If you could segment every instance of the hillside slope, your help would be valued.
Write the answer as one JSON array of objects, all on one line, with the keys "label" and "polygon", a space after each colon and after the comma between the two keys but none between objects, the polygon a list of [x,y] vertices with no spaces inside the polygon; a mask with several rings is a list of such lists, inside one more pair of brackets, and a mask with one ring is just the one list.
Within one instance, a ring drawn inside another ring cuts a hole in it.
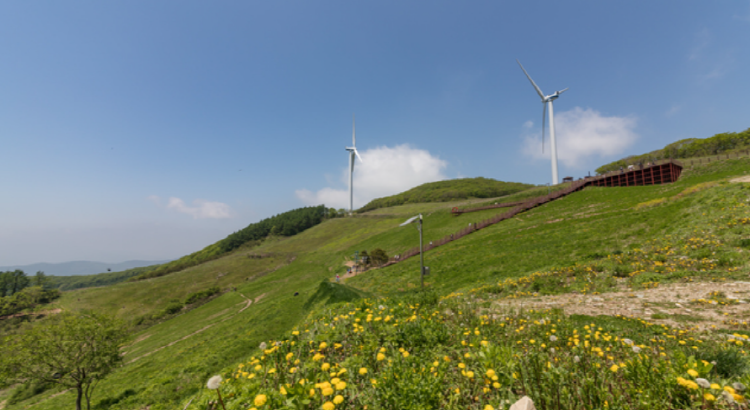
[{"label": "hillside slope", "polygon": [[640,155],[633,155],[611,163],[603,165],[595,170],[599,175],[611,171],[619,170],[621,167],[625,168],[629,165],[652,162],[669,158],[680,159],[706,157],[740,151],[746,153],[750,146],[750,127],[746,130],[741,132],[730,132],[717,134],[711,137],[702,139],[694,138],[683,139],[667,145],[664,148]]},{"label": "hillside slope", "polygon": [[413,203],[446,202],[471,198],[493,198],[513,194],[533,187],[533,185],[520,183],[498,181],[493,179],[478,177],[440,181],[424,184],[401,193],[387,197],[375,199],[357,211],[361,213],[377,209]]},{"label": "hillside slope", "polygon": [[[321,282],[345,271],[344,262],[357,251],[381,248],[391,255],[409,249],[419,241],[414,226],[398,227],[403,220],[420,212],[425,215],[425,241],[434,240],[497,212],[491,210],[457,217],[450,214],[450,207],[489,201],[482,199],[444,203],[411,204],[379,209],[352,217],[328,220],[293,237],[267,242],[252,250],[241,248],[223,257],[166,276],[138,282],[66,292],[56,306],[69,310],[96,309],[129,318],[152,314],[166,307],[170,301],[215,285],[225,292],[199,307],[135,333],[126,351],[126,365],[100,384],[95,401],[98,408],[124,409],[141,408],[160,409],[184,407],[192,397],[191,408],[205,408],[209,395],[203,393],[206,378],[257,353],[259,343],[278,339],[318,311],[328,300],[320,297]],[[610,276],[619,265],[605,263],[607,255],[624,255],[631,257],[636,249],[650,249],[653,240],[671,237],[683,241],[702,225],[722,244],[711,248],[710,259],[727,261],[711,271],[716,275],[738,268],[746,275],[747,254],[736,253],[737,247],[750,245],[746,225],[725,226],[731,215],[722,210],[750,193],[745,184],[729,184],[721,181],[750,169],[750,161],[743,159],[711,164],[685,171],[681,180],[672,185],[623,188],[590,188],[475,233],[427,253],[424,260],[433,269],[427,284],[441,295],[472,291],[511,297],[516,290],[531,293],[557,287],[541,280],[537,289],[513,288],[501,284],[519,277],[535,278],[544,272],[561,272],[582,263],[599,262]],[[409,296],[419,283],[417,257],[386,268],[368,271],[346,281],[354,290],[342,294],[353,295]],[[72,393],[52,397],[53,390],[7,408],[59,409],[71,405]],[[565,285],[579,291],[607,291],[606,281],[599,289],[587,288],[583,281]],[[698,258],[697,252],[686,256]]]}]

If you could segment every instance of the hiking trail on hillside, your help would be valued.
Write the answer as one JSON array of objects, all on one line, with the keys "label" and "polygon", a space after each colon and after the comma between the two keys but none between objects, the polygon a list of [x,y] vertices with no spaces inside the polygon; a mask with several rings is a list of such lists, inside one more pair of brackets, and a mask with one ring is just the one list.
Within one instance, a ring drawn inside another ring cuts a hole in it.
[{"label": "hiking trail on hillside", "polygon": [[[586,294],[567,294],[494,300],[488,313],[500,314],[510,309],[562,309],[566,315],[578,314],[593,316],[603,315],[641,318],[652,323],[680,327],[696,327],[703,329],[725,326],[729,326],[728,321],[747,322],[750,318],[747,299],[750,299],[750,282],[697,282],[661,285],[657,288],[640,290],[624,290],[594,295]],[[721,303],[710,298],[713,292],[720,292],[727,302]],[[483,298],[488,301],[493,298]]]}]

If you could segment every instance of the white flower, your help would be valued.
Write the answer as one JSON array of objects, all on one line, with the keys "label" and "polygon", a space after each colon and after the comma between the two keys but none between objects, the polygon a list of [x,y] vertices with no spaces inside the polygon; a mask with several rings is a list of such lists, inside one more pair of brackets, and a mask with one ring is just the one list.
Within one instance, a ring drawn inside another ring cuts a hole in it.
[{"label": "white flower", "polygon": [[725,391],[722,392],[722,397],[728,402],[726,403],[732,404],[735,402],[733,397],[729,392]]},{"label": "white flower", "polygon": [[267,344],[265,342],[261,342],[259,346],[259,349],[263,350],[267,349]]},{"label": "white flower", "polygon": [[628,345],[633,346],[634,342],[632,340],[625,338],[621,340],[623,341],[623,342]]},{"label": "white flower", "polygon": [[549,338],[550,341],[553,342],[557,341],[557,337],[555,335],[551,335]]},{"label": "white flower", "polygon": [[554,348],[550,348],[550,352],[551,354],[555,354],[556,350]]},{"label": "white flower", "polygon": [[635,354],[636,352],[636,354],[641,352],[641,348],[637,346],[632,346],[632,349]]},{"label": "white flower", "polygon": [[382,305],[379,305],[379,310],[383,310],[387,308],[386,307]]},{"label": "white flower", "polygon": [[703,378],[696,378],[695,382],[702,388],[706,389],[710,388],[710,382],[707,380]]},{"label": "white flower", "polygon": [[734,382],[733,384],[732,382],[732,387],[736,390],[742,392],[746,390],[746,386],[743,384],[739,382]]},{"label": "white flower", "polygon": [[207,388],[213,390],[218,389],[222,381],[222,377],[218,375],[217,375],[210,378],[207,383]]},{"label": "white flower", "polygon": [[579,363],[580,361],[580,357],[578,356],[574,356],[573,360],[575,363]]}]

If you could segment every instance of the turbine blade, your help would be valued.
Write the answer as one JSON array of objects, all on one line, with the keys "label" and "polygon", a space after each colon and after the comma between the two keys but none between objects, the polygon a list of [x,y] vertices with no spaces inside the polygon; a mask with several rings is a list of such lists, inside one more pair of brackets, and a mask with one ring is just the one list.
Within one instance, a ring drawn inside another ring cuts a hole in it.
[{"label": "turbine blade", "polygon": [[398,226],[404,226],[409,224],[413,222],[419,218],[421,216],[414,216]]},{"label": "turbine blade", "polygon": [[559,95],[568,90],[570,88],[566,88],[560,91],[557,91],[558,96]]},{"label": "turbine blade", "polygon": [[356,149],[355,147],[354,151],[353,151],[357,158],[362,162],[364,162]]},{"label": "turbine blade", "polygon": [[523,67],[519,60],[517,60],[517,62],[522,69],[525,74],[537,92],[540,97],[544,102],[545,98],[545,97],[543,93]]},{"label": "turbine blade", "polygon": [[355,114],[353,114],[353,136],[352,134],[353,142],[353,147],[356,147],[356,140],[355,123]]},{"label": "turbine blade", "polygon": [[543,119],[542,138],[542,153],[544,153],[544,143],[545,133],[546,117],[547,105],[548,104],[544,103],[543,114]]}]

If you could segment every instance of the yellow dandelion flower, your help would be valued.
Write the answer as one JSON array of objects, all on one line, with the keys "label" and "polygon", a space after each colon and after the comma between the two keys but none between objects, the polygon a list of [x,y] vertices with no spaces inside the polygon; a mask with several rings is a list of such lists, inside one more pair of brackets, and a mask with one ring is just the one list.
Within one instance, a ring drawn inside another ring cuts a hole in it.
[{"label": "yellow dandelion flower", "polygon": [[334,392],[333,388],[329,387],[326,387],[322,389],[322,392],[323,396],[329,396],[333,394]]},{"label": "yellow dandelion flower", "polygon": [[359,374],[362,375],[366,375],[368,372],[367,368],[363,368],[365,367],[361,368],[360,367]]},{"label": "yellow dandelion flower", "polygon": [[334,397],[333,402],[335,404],[340,404],[344,401],[344,397],[340,395],[338,395]]},{"label": "yellow dandelion flower", "polygon": [[700,374],[698,372],[693,369],[689,369],[687,372],[690,376],[695,377],[696,377]]},{"label": "yellow dandelion flower", "polygon": [[264,405],[267,401],[267,396],[263,394],[259,394],[261,395],[257,395],[254,400],[254,404],[259,407]]},{"label": "yellow dandelion flower", "polygon": [[333,410],[335,409],[335,405],[330,401],[327,401],[327,402],[323,404],[321,408],[324,410]]}]

